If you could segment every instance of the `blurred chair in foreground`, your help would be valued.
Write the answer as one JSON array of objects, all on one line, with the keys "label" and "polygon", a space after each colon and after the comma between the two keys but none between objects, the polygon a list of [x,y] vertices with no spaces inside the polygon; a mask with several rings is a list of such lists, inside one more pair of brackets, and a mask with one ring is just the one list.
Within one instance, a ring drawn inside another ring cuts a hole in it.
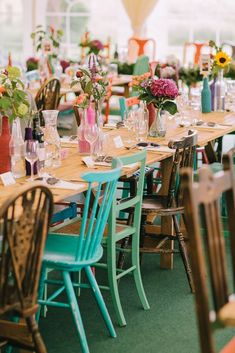
[{"label": "blurred chair in foreground", "polygon": [[[199,170],[199,183],[192,183],[192,170],[186,169],[182,170],[181,177],[181,183],[184,197],[185,211],[186,227],[190,236],[189,241],[191,259],[193,275],[195,286],[195,292],[196,310],[200,337],[201,353],[215,353],[215,344],[213,338],[213,331],[218,328],[235,327],[235,304],[234,295],[229,294],[234,291],[235,275],[235,183],[233,168],[233,157],[235,150],[224,156],[223,161],[224,170],[213,175],[209,167],[204,167]],[[226,256],[225,240],[223,233],[219,201],[222,194],[225,194],[228,215],[229,241],[229,248],[230,256]],[[235,338],[222,349],[221,353],[235,353]],[[232,279],[230,289],[227,273],[227,261],[231,257]]]},{"label": "blurred chair in foreground", "polygon": [[35,314],[38,310],[37,299],[38,284],[41,268],[41,262],[46,238],[53,207],[53,200],[52,195],[49,189],[43,186],[37,185],[24,187],[14,194],[1,206],[0,215],[0,233],[2,236],[0,242],[1,253],[0,258],[0,346],[3,341],[12,346],[40,353],[46,353],[46,348],[39,332],[37,324],[35,320]]}]

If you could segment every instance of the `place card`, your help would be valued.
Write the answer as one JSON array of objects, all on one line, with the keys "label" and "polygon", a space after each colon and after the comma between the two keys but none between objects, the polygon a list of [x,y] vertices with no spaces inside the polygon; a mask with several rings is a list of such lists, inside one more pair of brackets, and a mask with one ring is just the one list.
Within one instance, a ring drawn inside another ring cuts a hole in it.
[{"label": "place card", "polygon": [[16,182],[13,176],[12,172],[5,172],[7,173],[0,174],[0,177],[4,186],[6,186],[11,185],[16,183]]},{"label": "place card", "polygon": [[116,148],[120,148],[124,147],[124,145],[122,139],[120,135],[119,135],[115,137],[114,136],[113,140]]},{"label": "place card", "polygon": [[88,156],[84,157],[83,156],[82,160],[86,165],[88,168],[92,168],[96,165],[95,164],[92,158]]},{"label": "place card", "polygon": [[200,74],[204,76],[205,77],[209,76],[209,75],[211,71],[211,59],[210,54],[201,54],[200,59]]}]

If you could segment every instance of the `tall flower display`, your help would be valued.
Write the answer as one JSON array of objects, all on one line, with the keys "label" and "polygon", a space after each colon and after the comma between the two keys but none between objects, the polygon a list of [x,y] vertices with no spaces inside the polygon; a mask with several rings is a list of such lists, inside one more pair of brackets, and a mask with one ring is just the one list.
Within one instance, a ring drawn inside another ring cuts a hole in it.
[{"label": "tall flower display", "polygon": [[26,92],[24,90],[24,84],[20,79],[21,73],[19,69],[15,67],[8,67],[0,72],[0,111],[1,115],[4,115],[8,117],[11,122],[17,117],[24,118],[29,112],[29,105]]}]

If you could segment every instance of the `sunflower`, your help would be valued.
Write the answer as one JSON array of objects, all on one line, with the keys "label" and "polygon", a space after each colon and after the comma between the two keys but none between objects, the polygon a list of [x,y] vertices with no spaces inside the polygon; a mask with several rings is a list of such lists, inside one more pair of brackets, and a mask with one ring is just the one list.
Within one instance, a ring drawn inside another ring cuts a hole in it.
[{"label": "sunflower", "polygon": [[216,65],[222,68],[226,67],[229,63],[230,63],[231,59],[225,52],[221,51],[219,51],[215,56],[214,60],[215,60]]}]

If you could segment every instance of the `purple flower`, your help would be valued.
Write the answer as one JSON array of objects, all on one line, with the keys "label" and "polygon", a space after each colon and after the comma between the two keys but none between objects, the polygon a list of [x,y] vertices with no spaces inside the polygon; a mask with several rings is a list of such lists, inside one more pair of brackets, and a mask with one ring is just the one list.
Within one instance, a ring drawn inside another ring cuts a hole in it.
[{"label": "purple flower", "polygon": [[103,50],[104,48],[104,47],[101,41],[97,39],[94,40],[93,39],[90,43],[90,46],[94,48],[97,48],[99,50]]},{"label": "purple flower", "polygon": [[170,79],[152,79],[151,85],[150,86],[150,90],[153,95],[153,96],[158,97],[173,99],[175,99],[178,95],[178,89],[174,81]]}]

